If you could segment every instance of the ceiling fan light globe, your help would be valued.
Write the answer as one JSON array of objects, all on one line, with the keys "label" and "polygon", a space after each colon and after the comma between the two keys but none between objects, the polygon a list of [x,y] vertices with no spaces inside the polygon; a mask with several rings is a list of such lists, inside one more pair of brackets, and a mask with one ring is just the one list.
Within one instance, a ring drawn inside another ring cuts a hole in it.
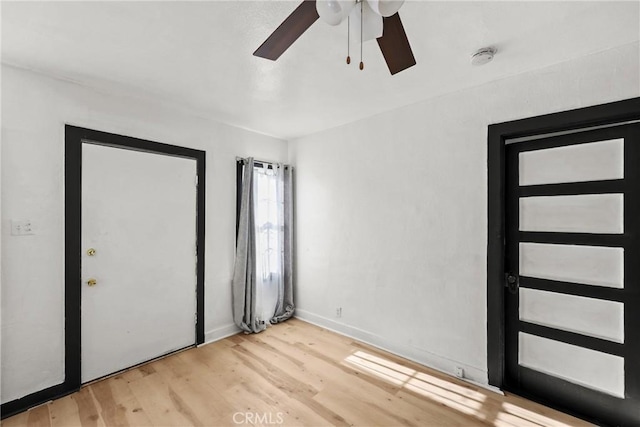
[{"label": "ceiling fan light globe", "polygon": [[367,2],[373,11],[379,15],[383,17],[388,17],[393,15],[399,11],[403,4],[405,0],[367,0]]},{"label": "ceiling fan light globe", "polygon": [[321,19],[328,24],[334,26],[340,24],[349,14],[353,8],[356,2],[355,0],[316,0],[316,9]]},{"label": "ceiling fan light globe", "polygon": [[376,39],[382,36],[384,27],[383,17],[375,13],[370,7],[368,2],[363,2],[362,7],[359,5],[354,8],[350,16],[351,18],[351,29],[354,36],[352,40],[358,43],[360,42],[360,36],[362,36],[362,42],[366,41]]}]

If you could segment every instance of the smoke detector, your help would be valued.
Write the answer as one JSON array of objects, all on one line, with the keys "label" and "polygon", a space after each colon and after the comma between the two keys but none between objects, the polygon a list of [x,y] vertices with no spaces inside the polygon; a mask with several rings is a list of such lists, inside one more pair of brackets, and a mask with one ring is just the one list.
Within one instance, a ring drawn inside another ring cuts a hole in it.
[{"label": "smoke detector", "polygon": [[488,63],[492,60],[494,56],[497,51],[494,47],[486,47],[478,50],[471,56],[471,65],[478,66],[483,65]]}]

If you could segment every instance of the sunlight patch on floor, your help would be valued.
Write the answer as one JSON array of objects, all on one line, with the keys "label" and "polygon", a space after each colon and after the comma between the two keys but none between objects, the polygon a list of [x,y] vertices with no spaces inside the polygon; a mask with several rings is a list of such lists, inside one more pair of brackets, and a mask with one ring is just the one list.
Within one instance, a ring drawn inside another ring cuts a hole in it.
[{"label": "sunlight patch on floor", "polygon": [[361,351],[357,351],[349,356],[344,360],[351,366],[363,372],[373,375],[390,383],[399,386],[437,402],[448,406],[458,411],[480,418],[479,410],[486,398],[483,394],[449,382],[423,372],[418,371],[383,358]]},{"label": "sunlight patch on floor", "polygon": [[493,424],[496,427],[539,427],[544,426],[516,416],[505,412],[500,411],[497,414]]},{"label": "sunlight patch on floor", "polygon": [[441,378],[422,372],[418,372],[415,376],[416,378],[425,382],[430,383],[469,398],[482,402],[486,401],[486,396],[482,393],[473,390],[466,387],[455,384]]},{"label": "sunlight patch on floor", "polygon": [[360,351],[358,351],[348,357],[344,360],[360,370],[378,377],[392,384],[401,386],[407,382],[415,372],[414,370],[404,367],[394,363]]},{"label": "sunlight patch on floor", "polygon": [[546,427],[572,427],[571,425],[562,422],[548,417],[538,413],[531,411],[510,403],[504,402],[502,403],[503,413],[506,413],[517,416],[521,419],[525,419]]},{"label": "sunlight patch on floor", "polygon": [[415,370],[378,356],[373,355],[363,351],[357,351],[343,359],[346,364],[364,373],[372,375],[389,383],[395,385],[461,412],[491,423],[497,427],[571,427],[570,425],[523,408],[511,403],[503,402],[501,407],[485,408],[484,402],[487,398],[485,394],[427,373]]},{"label": "sunlight patch on floor", "polygon": [[482,407],[482,403],[475,400],[466,398],[457,394],[458,393],[451,392],[417,379],[411,379],[404,387],[408,390],[426,397],[434,401],[438,402],[465,414],[472,415],[478,418],[484,418],[479,411]]}]

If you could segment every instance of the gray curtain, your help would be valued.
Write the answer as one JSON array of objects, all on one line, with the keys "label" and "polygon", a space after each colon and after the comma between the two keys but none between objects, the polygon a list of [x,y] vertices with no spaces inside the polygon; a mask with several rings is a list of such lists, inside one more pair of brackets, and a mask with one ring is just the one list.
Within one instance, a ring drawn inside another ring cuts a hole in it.
[{"label": "gray curtain", "polygon": [[241,193],[241,201],[233,282],[233,315],[235,324],[247,333],[259,332],[265,329],[266,325],[258,319],[256,308],[257,281],[256,276],[256,235],[254,213],[254,202],[253,179],[254,159],[250,158],[245,161]]},{"label": "gray curtain", "polygon": [[286,167],[282,167],[283,171],[283,220],[284,229],[282,235],[283,246],[282,269],[284,276],[283,283],[278,294],[278,300],[274,316],[270,321],[273,324],[281,322],[291,317],[294,313],[292,269],[293,263],[292,259],[293,241],[292,235],[293,227],[293,203],[292,199],[293,189],[293,171],[291,166]]},{"label": "gray curtain", "polygon": [[278,187],[277,198],[281,207],[279,212],[280,222],[283,226],[278,237],[282,251],[280,270],[284,274],[279,282],[276,306],[272,319],[261,319],[258,308],[261,304],[258,299],[262,292],[258,287],[263,285],[263,281],[258,279],[256,262],[257,250],[257,237],[254,168],[254,161],[252,157],[244,160],[239,221],[235,265],[232,285],[233,289],[233,315],[235,324],[247,333],[258,333],[266,328],[266,320],[272,323],[279,323],[291,317],[294,311],[293,296],[292,265],[292,219],[292,168],[281,165],[272,165],[278,168]]}]

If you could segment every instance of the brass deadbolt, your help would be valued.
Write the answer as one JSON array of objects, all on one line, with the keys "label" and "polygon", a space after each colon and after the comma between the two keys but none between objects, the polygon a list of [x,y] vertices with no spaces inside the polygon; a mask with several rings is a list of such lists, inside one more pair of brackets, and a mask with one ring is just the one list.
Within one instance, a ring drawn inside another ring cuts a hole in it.
[{"label": "brass deadbolt", "polygon": [[96,252],[97,251],[93,248],[89,248],[87,251],[87,255],[90,256],[94,256]]},{"label": "brass deadbolt", "polygon": [[97,284],[97,280],[93,278],[92,278],[87,281],[88,286],[92,287],[96,285]]}]

